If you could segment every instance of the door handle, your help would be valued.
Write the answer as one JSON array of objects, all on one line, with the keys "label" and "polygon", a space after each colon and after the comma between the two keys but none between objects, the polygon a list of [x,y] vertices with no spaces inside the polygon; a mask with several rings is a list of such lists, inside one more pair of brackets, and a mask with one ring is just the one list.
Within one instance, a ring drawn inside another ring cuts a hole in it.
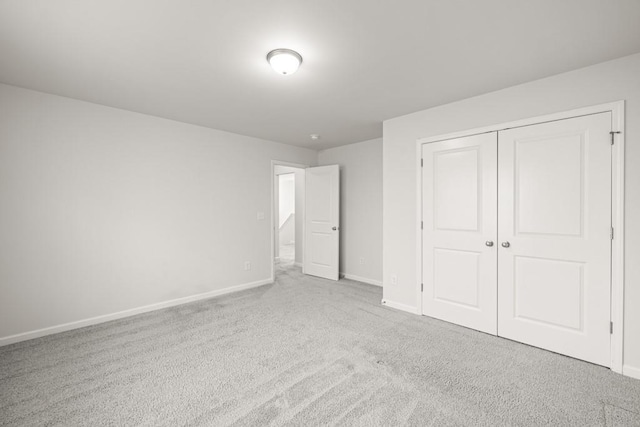
[{"label": "door handle", "polygon": [[494,243],[493,241],[486,241],[485,244],[486,246],[491,247],[495,244]]},{"label": "door handle", "polygon": [[510,243],[507,241],[503,242],[501,244],[502,247],[506,248],[510,247]]},{"label": "door handle", "polygon": [[335,226],[333,226],[332,229],[334,231],[336,231],[338,228]]}]

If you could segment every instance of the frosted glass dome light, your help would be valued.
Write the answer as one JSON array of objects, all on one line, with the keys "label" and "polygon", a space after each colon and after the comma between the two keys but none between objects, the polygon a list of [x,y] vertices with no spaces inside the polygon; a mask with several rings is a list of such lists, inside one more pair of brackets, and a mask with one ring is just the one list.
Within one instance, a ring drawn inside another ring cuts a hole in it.
[{"label": "frosted glass dome light", "polygon": [[302,62],[302,58],[301,55],[294,51],[289,49],[276,49],[268,53],[267,60],[275,71],[280,74],[289,75],[296,72]]}]

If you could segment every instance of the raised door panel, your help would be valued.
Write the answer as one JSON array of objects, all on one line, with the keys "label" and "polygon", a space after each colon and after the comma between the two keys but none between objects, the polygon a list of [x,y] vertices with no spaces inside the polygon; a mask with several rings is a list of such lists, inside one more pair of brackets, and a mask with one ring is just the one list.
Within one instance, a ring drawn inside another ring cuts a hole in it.
[{"label": "raised door panel", "polygon": [[515,149],[515,182],[516,234],[523,234],[580,236],[582,232],[584,205],[584,150],[585,140],[582,134],[575,133],[561,134],[519,140]]},{"label": "raised door panel", "polygon": [[452,304],[461,305],[468,308],[479,310],[480,280],[479,269],[480,253],[475,252],[436,248],[434,251],[434,272],[433,276],[434,300]]},{"label": "raised door panel", "polygon": [[573,331],[582,331],[584,323],[584,263],[576,262],[555,260],[518,256],[514,260],[514,315],[516,319]]},{"label": "raised door panel", "polygon": [[482,207],[478,199],[482,195],[478,188],[480,181],[478,175],[478,146],[464,149],[438,152],[434,153],[434,192],[435,226],[437,230],[455,230],[478,231],[478,209]]}]

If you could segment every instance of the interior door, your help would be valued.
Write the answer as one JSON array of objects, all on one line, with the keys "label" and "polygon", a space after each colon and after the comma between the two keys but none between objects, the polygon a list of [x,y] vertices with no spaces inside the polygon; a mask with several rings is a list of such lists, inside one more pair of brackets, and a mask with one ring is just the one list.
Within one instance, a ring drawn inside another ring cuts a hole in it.
[{"label": "interior door", "polygon": [[483,134],[422,145],[423,157],[422,181],[423,244],[423,314],[492,334],[497,333],[496,280],[497,249],[495,242],[497,235],[497,174],[497,133]]},{"label": "interior door", "polygon": [[339,165],[330,165],[328,166],[314,167],[305,169],[305,244],[304,273],[333,280],[339,280],[339,225]]},{"label": "interior door", "polygon": [[603,113],[507,130],[499,132],[499,226],[498,293],[499,297],[498,335],[605,366],[610,366],[610,330],[611,172],[611,148],[609,134],[611,127],[611,113]]}]

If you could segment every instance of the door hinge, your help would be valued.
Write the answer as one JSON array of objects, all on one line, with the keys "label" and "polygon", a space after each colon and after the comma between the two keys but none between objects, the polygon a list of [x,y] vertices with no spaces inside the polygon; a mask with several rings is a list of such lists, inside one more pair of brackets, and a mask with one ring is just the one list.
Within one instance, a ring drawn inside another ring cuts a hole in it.
[{"label": "door hinge", "polygon": [[613,334],[613,324],[614,326],[613,322],[610,322],[610,334]]},{"label": "door hinge", "polygon": [[610,239],[613,240],[614,238],[614,229],[615,228],[611,227],[610,232]]},{"label": "door hinge", "polygon": [[423,230],[423,221],[421,221],[421,230]]},{"label": "door hinge", "polygon": [[421,167],[423,167],[424,159],[421,158]]},{"label": "door hinge", "polygon": [[423,287],[424,287],[423,283],[421,283],[421,292],[423,292]]},{"label": "door hinge", "polygon": [[612,131],[610,132],[611,138],[611,145],[614,145],[615,141],[615,135],[622,133],[619,131]]}]

